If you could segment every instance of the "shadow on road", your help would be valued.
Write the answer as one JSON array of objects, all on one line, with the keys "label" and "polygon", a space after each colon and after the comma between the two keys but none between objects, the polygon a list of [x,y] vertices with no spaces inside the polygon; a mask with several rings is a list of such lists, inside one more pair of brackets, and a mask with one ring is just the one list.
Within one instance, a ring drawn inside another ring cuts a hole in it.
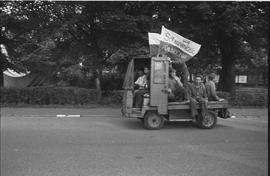
[{"label": "shadow on road", "polygon": [[172,129],[176,128],[181,129],[191,129],[198,128],[196,124],[192,122],[165,122],[164,127],[162,128],[167,129]]},{"label": "shadow on road", "polygon": [[230,126],[219,124],[217,124],[215,128],[233,128]]},{"label": "shadow on road", "polygon": [[121,127],[119,128],[124,128],[132,130],[143,130],[145,129],[142,122],[140,120],[136,119],[126,119],[124,120],[119,121],[118,120],[117,125]]},{"label": "shadow on road", "polygon": [[[179,129],[185,129],[185,130],[189,129],[193,130],[196,129],[201,130],[195,123],[191,122],[170,122],[166,121],[163,126],[162,130]],[[145,130],[143,122],[137,119],[127,119],[119,121],[114,125],[120,126],[118,127],[123,128],[131,130]],[[221,124],[217,124],[215,128],[213,129],[226,128],[230,128],[232,127]]]}]

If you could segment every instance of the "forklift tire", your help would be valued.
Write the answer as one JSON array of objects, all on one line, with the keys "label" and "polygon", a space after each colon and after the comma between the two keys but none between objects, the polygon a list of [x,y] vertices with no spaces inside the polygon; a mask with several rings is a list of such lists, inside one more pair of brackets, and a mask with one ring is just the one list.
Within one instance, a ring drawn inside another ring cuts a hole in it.
[{"label": "forklift tire", "polygon": [[197,124],[198,124],[200,128],[205,129],[210,129],[214,128],[217,122],[217,116],[214,112],[210,111],[208,111],[208,113],[205,117],[204,119],[201,114],[198,116],[197,120]]},{"label": "forklift tire", "polygon": [[144,119],[144,126],[146,129],[153,130],[157,130],[161,129],[164,125],[164,117],[160,115],[155,111],[149,111],[145,114]]}]

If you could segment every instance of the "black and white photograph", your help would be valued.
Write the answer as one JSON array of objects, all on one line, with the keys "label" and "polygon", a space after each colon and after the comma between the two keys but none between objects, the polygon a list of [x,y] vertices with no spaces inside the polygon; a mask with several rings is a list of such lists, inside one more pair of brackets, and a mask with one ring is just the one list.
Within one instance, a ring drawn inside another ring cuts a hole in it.
[{"label": "black and white photograph", "polygon": [[268,176],[268,76],[269,2],[265,1],[119,1],[79,1],[37,0],[31,1],[11,0],[0,2],[0,15],[1,33],[0,38],[1,60],[1,121],[1,149],[1,176]]}]

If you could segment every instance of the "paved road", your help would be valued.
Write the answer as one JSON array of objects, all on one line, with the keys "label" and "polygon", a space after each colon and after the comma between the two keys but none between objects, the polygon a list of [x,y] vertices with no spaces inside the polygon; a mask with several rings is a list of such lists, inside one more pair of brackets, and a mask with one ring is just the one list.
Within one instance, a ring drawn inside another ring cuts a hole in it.
[{"label": "paved road", "polygon": [[[239,118],[223,120],[219,119],[217,127],[211,130],[205,130],[199,129],[191,123],[166,123],[164,129],[157,131],[150,131],[143,128],[141,122],[135,119],[124,119],[120,117],[118,109],[95,109],[89,110],[71,109],[67,110],[59,109],[50,110],[40,109],[30,110],[3,108],[1,114],[1,176],[115,176],[229,176],[266,176],[268,169],[268,155],[267,133],[268,129],[267,110],[258,110],[258,114],[245,118]],[[55,112],[68,113],[87,112],[94,116],[74,118],[59,118],[52,116]],[[242,110],[235,110],[236,114]],[[34,116],[36,112],[40,116]]]}]

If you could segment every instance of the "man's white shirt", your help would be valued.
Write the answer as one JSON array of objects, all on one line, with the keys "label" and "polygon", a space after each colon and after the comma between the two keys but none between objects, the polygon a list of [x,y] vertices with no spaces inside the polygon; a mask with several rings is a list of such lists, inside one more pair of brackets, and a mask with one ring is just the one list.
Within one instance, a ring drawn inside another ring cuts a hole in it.
[{"label": "man's white shirt", "polygon": [[139,85],[140,87],[144,87],[147,83],[146,75],[142,75],[144,76],[140,76],[136,81],[135,84]]}]

